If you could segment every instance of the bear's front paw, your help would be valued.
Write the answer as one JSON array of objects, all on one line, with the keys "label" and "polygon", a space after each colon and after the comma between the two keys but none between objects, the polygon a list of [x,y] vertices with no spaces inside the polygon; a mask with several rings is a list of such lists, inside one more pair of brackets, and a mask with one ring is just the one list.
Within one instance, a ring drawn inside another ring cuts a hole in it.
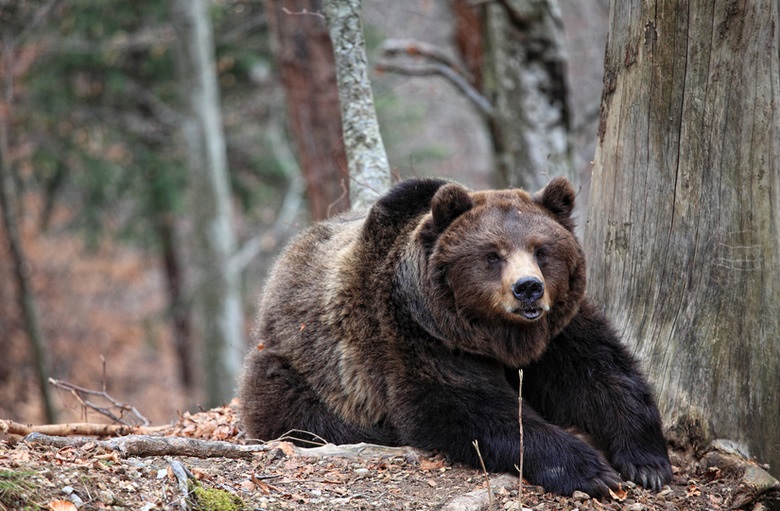
[{"label": "bear's front paw", "polygon": [[634,455],[619,454],[613,457],[612,464],[620,473],[625,479],[630,480],[646,488],[657,492],[661,490],[664,485],[671,481],[672,477],[672,471],[670,462],[666,453],[660,454],[643,453]]},{"label": "bear's front paw", "polygon": [[557,456],[550,453],[546,457],[544,465],[532,474],[528,474],[529,480],[544,487],[548,491],[564,495],[570,495],[576,490],[582,491],[594,497],[606,496],[610,489],[617,489],[622,480],[619,475],[598,452],[583,443],[577,442],[569,446],[570,450]]}]

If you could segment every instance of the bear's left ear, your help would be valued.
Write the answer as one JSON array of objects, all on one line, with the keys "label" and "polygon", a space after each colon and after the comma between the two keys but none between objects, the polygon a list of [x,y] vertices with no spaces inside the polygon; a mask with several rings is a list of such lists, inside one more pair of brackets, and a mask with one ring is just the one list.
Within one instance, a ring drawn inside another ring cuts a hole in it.
[{"label": "bear's left ear", "polygon": [[569,230],[573,232],[574,224],[571,214],[574,208],[576,192],[571,182],[567,179],[563,177],[556,177],[547,184],[544,188],[533,195],[533,199],[535,203],[548,210],[552,215],[554,219]]},{"label": "bear's left ear", "polygon": [[469,210],[473,207],[473,202],[467,189],[455,183],[450,183],[441,187],[434,196],[431,203],[431,208],[433,219],[433,226],[437,235],[441,233],[458,217]]}]

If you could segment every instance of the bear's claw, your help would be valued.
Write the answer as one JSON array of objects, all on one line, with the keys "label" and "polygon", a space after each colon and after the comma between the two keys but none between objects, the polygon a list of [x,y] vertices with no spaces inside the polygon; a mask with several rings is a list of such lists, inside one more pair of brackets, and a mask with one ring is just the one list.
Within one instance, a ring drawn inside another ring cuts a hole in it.
[{"label": "bear's claw", "polygon": [[666,460],[639,466],[633,463],[624,463],[616,466],[620,473],[625,479],[633,481],[643,487],[656,492],[660,491],[666,483],[670,481],[672,477],[671,467]]}]

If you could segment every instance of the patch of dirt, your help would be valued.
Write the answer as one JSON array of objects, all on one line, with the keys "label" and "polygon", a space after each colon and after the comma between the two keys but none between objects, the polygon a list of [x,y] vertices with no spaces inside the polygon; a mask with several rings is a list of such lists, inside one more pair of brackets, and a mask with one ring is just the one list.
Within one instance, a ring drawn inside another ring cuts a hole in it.
[{"label": "patch of dirt", "polygon": [[[121,452],[104,447],[99,439],[88,440],[77,447],[54,448],[8,435],[0,441],[0,509],[47,508],[54,500],[72,501],[80,510],[162,510],[199,509],[191,499],[187,500],[173,465],[179,462],[202,488],[215,489],[240,498],[245,509],[308,510],[338,509],[345,510],[488,510],[519,510],[517,479],[506,475],[490,475],[493,492],[488,496],[485,475],[479,471],[447,463],[441,456],[408,448],[347,446],[322,453],[322,449],[300,449],[285,441],[269,442],[264,450],[242,460],[217,457],[205,459],[182,456],[123,457]],[[755,511],[780,507],[780,488],[759,491],[745,480],[747,472],[764,470],[731,454],[713,451],[697,457],[673,451],[674,480],[657,495],[628,482],[623,491],[601,500],[577,493],[571,498],[544,493],[541,488],[524,484],[521,507],[539,510],[713,510],[730,509],[736,504]],[[228,406],[197,414],[187,414],[157,435],[246,444],[233,406]],[[14,493],[3,489],[4,478],[20,482]]]}]

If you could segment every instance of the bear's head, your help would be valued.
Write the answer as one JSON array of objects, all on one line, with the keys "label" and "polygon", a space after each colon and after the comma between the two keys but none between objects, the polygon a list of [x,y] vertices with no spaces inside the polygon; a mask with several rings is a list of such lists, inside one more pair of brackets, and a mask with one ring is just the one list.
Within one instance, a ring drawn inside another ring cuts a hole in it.
[{"label": "bear's head", "polygon": [[551,338],[559,333],[574,317],[585,293],[586,273],[584,254],[573,233],[574,223],[571,217],[575,196],[575,189],[566,178],[557,178],[533,196],[521,189],[474,192],[452,183],[442,186],[433,197],[430,212],[418,232],[422,250],[424,310],[418,310],[416,319],[432,334],[457,349],[492,357],[509,366],[522,366],[540,357]]}]

